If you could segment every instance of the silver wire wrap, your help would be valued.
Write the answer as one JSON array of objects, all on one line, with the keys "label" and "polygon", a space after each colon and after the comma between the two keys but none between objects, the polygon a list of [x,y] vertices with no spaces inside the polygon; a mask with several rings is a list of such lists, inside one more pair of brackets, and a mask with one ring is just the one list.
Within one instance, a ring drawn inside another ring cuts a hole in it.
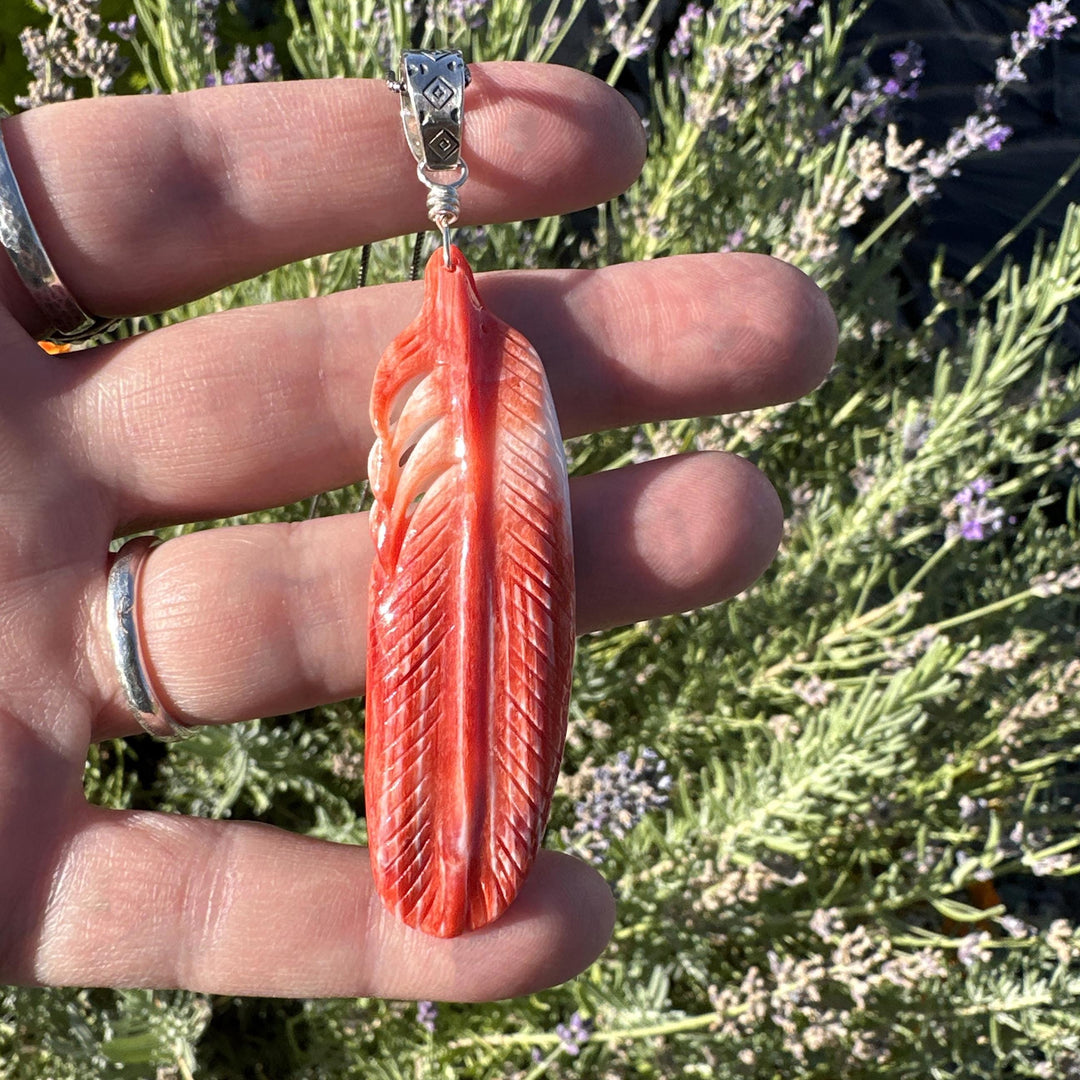
[{"label": "silver wire wrap", "polygon": [[429,189],[427,201],[427,207],[429,219],[441,228],[444,223],[448,225],[455,223],[458,217],[460,209],[460,198],[456,189],[448,185],[434,184]]},{"label": "silver wire wrap", "polygon": [[450,228],[458,219],[460,208],[460,197],[457,191],[468,178],[469,172],[464,160],[459,159],[457,165],[461,175],[449,184],[436,182],[429,178],[423,163],[418,163],[417,170],[418,177],[429,189],[427,200],[428,217],[440,231],[444,252],[445,264],[449,269],[452,265],[450,250],[451,243]]}]

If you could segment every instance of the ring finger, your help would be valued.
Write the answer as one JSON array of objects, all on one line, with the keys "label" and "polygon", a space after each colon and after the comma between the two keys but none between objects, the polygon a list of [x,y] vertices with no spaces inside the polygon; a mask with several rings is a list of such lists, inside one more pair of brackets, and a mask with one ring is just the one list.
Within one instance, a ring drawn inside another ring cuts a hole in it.
[{"label": "ring finger", "polygon": [[[144,647],[157,691],[169,713],[196,723],[221,722],[291,712],[364,692],[367,586],[371,555],[366,514],[350,514],[293,524],[239,526],[190,534],[164,544],[148,557],[139,596]],[[658,461],[578,479],[572,483],[579,630],[584,632],[715,602],[746,587],[768,564],[779,540],[782,513],[771,486],[753,466],[732,455],[705,453]],[[106,705],[95,722],[93,737],[102,738],[137,731],[125,705],[111,657],[103,597],[96,603],[93,660]]]}]

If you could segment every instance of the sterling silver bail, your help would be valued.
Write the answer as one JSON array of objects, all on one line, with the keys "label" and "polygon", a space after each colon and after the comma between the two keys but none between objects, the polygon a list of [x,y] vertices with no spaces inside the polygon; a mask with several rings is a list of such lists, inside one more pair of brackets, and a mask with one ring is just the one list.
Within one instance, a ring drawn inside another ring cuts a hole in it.
[{"label": "sterling silver bail", "polygon": [[[450,226],[457,222],[460,206],[458,190],[468,177],[468,169],[460,154],[462,139],[465,89],[470,81],[470,72],[459,50],[428,51],[406,50],[402,52],[400,80],[388,79],[389,87],[401,95],[401,115],[407,141],[417,163],[417,176],[430,189],[427,202],[429,219],[441,230],[446,265],[450,268]],[[455,179],[437,181],[431,174],[457,172]]]}]

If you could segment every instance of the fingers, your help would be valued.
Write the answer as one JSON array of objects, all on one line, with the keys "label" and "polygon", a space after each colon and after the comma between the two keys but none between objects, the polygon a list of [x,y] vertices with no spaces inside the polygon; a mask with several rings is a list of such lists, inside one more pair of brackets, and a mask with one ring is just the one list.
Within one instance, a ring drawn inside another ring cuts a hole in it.
[{"label": "fingers", "polygon": [[[82,437],[91,472],[113,494],[119,519],[130,526],[213,518],[293,501],[318,490],[333,489],[364,477],[370,440],[368,398],[373,369],[386,344],[416,315],[420,285],[404,284],[234,312],[190,322],[99,350],[106,362],[72,382],[67,430]],[[836,350],[835,322],[824,296],[803,274],[766,256],[699,256],[589,270],[483,275],[479,282],[486,304],[533,342],[545,363],[565,436],[648,420],[741,410],[795,398],[821,381]]]},{"label": "fingers", "polygon": [[614,914],[610,890],[596,872],[569,857],[543,851],[516,902],[499,922],[455,940],[438,940],[413,931],[385,911],[374,892],[367,849],[312,840],[253,823],[229,823],[139,812],[108,811],[89,807],[56,872],[33,972],[14,975],[56,985],[182,988],[208,993],[283,996],[370,996],[476,1001],[527,994],[568,979],[588,965],[608,942]]},{"label": "fingers", "polygon": [[[328,80],[213,88],[177,95],[104,98],[41,108],[4,121],[4,137],[29,211],[63,281],[86,309],[102,315],[159,311],[286,262],[425,227],[425,197],[401,128],[398,99],[381,81]],[[645,153],[640,121],[617,93],[583,73],[551,65],[497,63],[475,65],[467,94],[464,149],[471,176],[462,201],[462,222],[488,222],[534,218],[595,204],[623,190],[635,177]],[[29,330],[41,329],[41,319],[8,265],[0,268],[0,294]]]},{"label": "fingers", "polygon": [[575,557],[579,568],[578,603],[581,632],[615,626],[699,607],[733,596],[751,584],[773,560],[783,528],[783,511],[773,487],[752,464],[734,455],[703,452],[581,478],[573,500],[574,514],[583,506],[582,520],[575,516]]},{"label": "fingers", "polygon": [[[371,555],[367,516],[353,513],[294,525],[257,525],[195,533],[166,543],[150,555],[142,578],[141,603],[145,647],[159,692],[169,712],[201,722],[226,722],[258,715],[275,715],[362,694],[364,686],[368,579]],[[583,632],[711,603],[744,589],[771,560],[779,540],[782,521],[778,500],[764,477],[750,464],[733,456],[709,453],[658,461],[575,480],[571,485],[578,586],[578,627]],[[123,704],[112,662],[103,611],[98,610],[95,663],[107,706],[95,722],[95,738],[137,731]]]}]

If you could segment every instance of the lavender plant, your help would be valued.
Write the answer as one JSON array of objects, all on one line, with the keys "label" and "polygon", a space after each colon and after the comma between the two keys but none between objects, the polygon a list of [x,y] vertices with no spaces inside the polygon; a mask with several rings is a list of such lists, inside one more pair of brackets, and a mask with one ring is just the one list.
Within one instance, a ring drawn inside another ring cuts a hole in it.
[{"label": "lavender plant", "polygon": [[[907,318],[897,267],[923,207],[973,159],[1009,148],[1001,111],[1034,55],[1076,29],[1065,0],[1036,4],[1001,45],[993,82],[972,87],[972,106],[940,147],[904,141],[903,115],[928,72],[917,40],[893,50],[874,71],[844,50],[860,6],[762,1],[686,4],[662,24],[658,5],[605,4],[591,25],[582,4],[554,6],[534,26],[514,1],[286,0],[287,65],[302,77],[381,74],[397,40],[458,45],[474,58],[547,57],[576,41],[581,64],[604,60],[615,82],[628,63],[646,60],[652,73],[651,156],[639,184],[599,212],[586,236],[559,221],[488,227],[470,236],[479,267],[601,264],[704,250],[755,250],[793,261],[829,290],[841,323],[841,355],[828,382],[796,405],[601,434],[570,445],[577,471],[698,448],[747,454],[769,475],[788,504],[784,543],[775,567],[743,596],[716,608],[591,636],[580,643],[567,758],[547,842],[592,859],[608,876],[620,904],[613,945],[580,980],[537,997],[485,1006],[371,1001],[213,1002],[188,994],[7,991],[0,999],[0,1077],[240,1077],[258,1065],[269,1076],[520,1077],[1060,1078],[1080,1074],[1077,779],[1080,685],[1077,634],[1080,585],[1080,367],[1060,336],[1068,311],[1080,298],[1080,207],[1027,258],[986,273],[1016,233],[986,237],[986,257],[960,282],[930,270],[931,308],[919,319]],[[169,750],[143,783],[134,744],[95,747],[85,773],[89,797],[115,806],[149,803],[176,812],[256,818],[330,839],[361,843],[362,718],[355,702],[319,712],[206,730]],[[136,0],[96,40],[129,37],[147,86],[171,92],[275,67],[222,36],[222,3]],[[355,282],[357,253],[344,251],[285,268],[138,326],[147,327],[235,305],[329,292]],[[372,279],[400,278],[408,261],[407,242],[376,248]],[[323,497],[320,514],[354,509],[360,494],[350,489]],[[50,1],[58,28],[87,3]],[[49,101],[41,67],[31,49],[27,79]],[[306,504],[250,519],[304,517]],[[96,86],[68,74],[62,96]]]},{"label": "lavender plant", "polygon": [[50,21],[46,28],[26,27],[18,37],[31,77],[25,94],[15,97],[19,108],[30,108],[40,105],[74,98],[79,88],[87,86],[93,96],[112,92],[117,78],[126,68],[127,62],[120,54],[119,40],[127,34],[128,23],[109,25],[109,33],[103,35],[99,0],[45,0],[44,7]]}]

